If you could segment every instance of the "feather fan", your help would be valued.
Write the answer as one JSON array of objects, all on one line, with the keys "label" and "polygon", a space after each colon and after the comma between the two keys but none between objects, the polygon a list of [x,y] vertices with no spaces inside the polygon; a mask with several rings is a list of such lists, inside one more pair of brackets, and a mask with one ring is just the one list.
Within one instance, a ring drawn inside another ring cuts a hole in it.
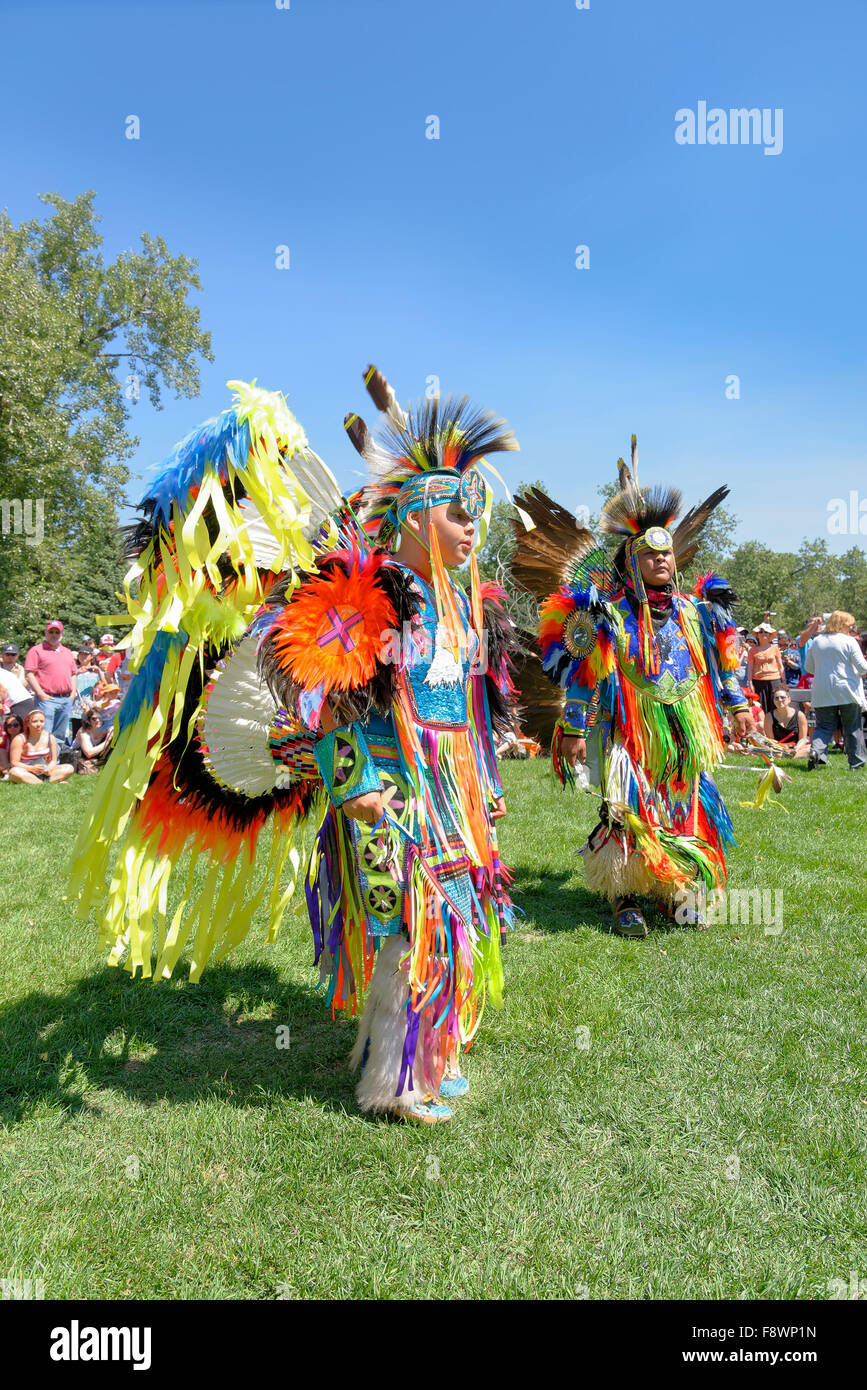
[{"label": "feather fan", "polygon": [[579,565],[597,549],[595,538],[589,529],[581,525],[569,511],[537,488],[533,488],[515,497],[516,503],[529,515],[534,527],[529,531],[517,517],[511,520],[517,544],[517,550],[511,564],[512,576],[517,584],[538,599],[542,599],[563,584],[571,582]]}]

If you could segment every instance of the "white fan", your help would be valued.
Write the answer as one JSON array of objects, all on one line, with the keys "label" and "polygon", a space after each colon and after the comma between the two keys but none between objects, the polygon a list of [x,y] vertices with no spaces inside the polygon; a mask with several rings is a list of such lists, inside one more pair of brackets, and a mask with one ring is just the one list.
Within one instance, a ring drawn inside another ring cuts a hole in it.
[{"label": "white fan", "polygon": [[246,634],[213,674],[213,683],[199,719],[200,736],[206,746],[203,753],[211,774],[223,784],[250,797],[272,792],[279,784],[278,768],[269,749],[268,735],[277,711],[277,704],[268,689],[260,680],[257,669],[255,636]]}]

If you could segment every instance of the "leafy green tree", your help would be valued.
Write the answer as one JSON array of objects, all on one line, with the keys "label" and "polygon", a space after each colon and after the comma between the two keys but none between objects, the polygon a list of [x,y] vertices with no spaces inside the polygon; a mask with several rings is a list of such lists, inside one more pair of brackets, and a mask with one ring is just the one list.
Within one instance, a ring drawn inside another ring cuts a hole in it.
[{"label": "leafy green tree", "polygon": [[839,557],[831,554],[824,538],[804,540],[797,554],[797,562],[794,572],[789,607],[798,616],[794,621],[802,625],[814,614],[839,608],[841,587],[839,574],[840,568]]},{"label": "leafy green tree", "polygon": [[[516,514],[512,504],[502,499],[493,505],[488,531],[484,546],[477,556],[481,578],[507,584],[509,579],[509,567],[516,548],[516,543],[512,522]],[[514,495],[534,487],[547,494],[548,489],[541,480],[533,482],[520,482],[514,490]]]},{"label": "leafy green tree", "polygon": [[772,622],[775,626],[788,628],[787,621],[792,610],[791,597],[793,593],[798,560],[797,556],[789,552],[776,552],[758,541],[748,541],[737,547],[725,565],[725,576],[739,598],[737,613],[739,623],[750,628],[763,621],[766,613],[770,613]]},{"label": "leafy green tree", "polygon": [[158,409],[165,387],[178,396],[194,397],[199,389],[199,358],[212,359],[209,334],[201,330],[199,308],[187,301],[190,292],[201,288],[193,259],[170,255],[163,238],[142,233],[140,249],[123,251],[110,263],[103,258],[91,190],[69,201],[53,193],[41,196],[51,213],[15,226],[4,211],[0,220],[0,499],[42,503],[44,535],[39,543],[9,525],[5,511],[0,542],[0,630],[5,640],[28,641],[41,633],[45,618],[69,612],[70,586],[91,575],[103,598],[78,610],[88,629],[122,576],[117,533],[117,510],[128,474],[125,464],[139,442],[128,430],[132,405],[144,395]]}]

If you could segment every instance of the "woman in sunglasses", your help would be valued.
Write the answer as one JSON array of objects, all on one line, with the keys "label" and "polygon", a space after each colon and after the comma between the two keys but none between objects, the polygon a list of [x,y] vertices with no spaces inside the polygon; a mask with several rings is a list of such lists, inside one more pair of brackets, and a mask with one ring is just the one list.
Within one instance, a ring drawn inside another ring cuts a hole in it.
[{"label": "woman in sunglasses", "polygon": [[91,709],[85,712],[84,717],[73,741],[73,747],[80,748],[82,756],[77,769],[79,774],[97,773],[107,757],[111,747],[113,728],[111,724],[104,725],[101,713],[96,709]]},{"label": "woman in sunglasses", "polygon": [[23,723],[21,718],[14,714],[8,714],[3,720],[2,729],[0,733],[0,780],[7,780],[10,767],[10,752],[12,740],[23,731]]}]

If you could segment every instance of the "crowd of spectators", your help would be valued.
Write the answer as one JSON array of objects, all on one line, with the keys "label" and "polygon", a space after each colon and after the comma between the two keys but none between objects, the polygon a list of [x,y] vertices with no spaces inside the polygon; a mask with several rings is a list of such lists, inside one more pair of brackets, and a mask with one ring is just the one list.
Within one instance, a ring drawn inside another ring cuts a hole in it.
[{"label": "crowd of spectators", "polygon": [[865,769],[867,757],[867,632],[860,632],[852,614],[841,610],[814,616],[796,638],[770,625],[769,615],[750,632],[739,628],[738,678],[751,701],[756,729],[779,743],[793,746],[796,756],[807,756],[810,771],[827,763],[829,751],[836,747],[845,751],[851,772]]},{"label": "crowd of spectators", "polygon": [[97,644],[87,635],[73,648],[64,644],[64,625],[58,618],[47,621],[43,640],[28,649],[22,665],[18,646],[10,642],[0,649],[0,779],[23,783],[64,782],[75,773],[94,773],[109,756],[115,716],[131,679],[124,654],[116,649],[113,634],[104,633]]},{"label": "crowd of spectators", "polygon": [[[29,649],[22,665],[18,646],[11,642],[0,649],[0,780],[30,783],[66,781],[75,772],[84,774],[97,772],[110,755],[114,720],[131,678],[123,652],[116,650],[114,635],[105,632],[97,644],[87,635],[73,648],[64,645],[64,624],[57,618],[46,623],[44,639]],[[842,610],[814,616],[796,638],[772,626],[769,615],[751,631],[738,629],[738,679],[750,698],[757,731],[807,757],[810,770],[826,764],[830,750],[845,749],[851,771],[863,770],[867,762],[867,632],[859,633],[853,615]]]}]

